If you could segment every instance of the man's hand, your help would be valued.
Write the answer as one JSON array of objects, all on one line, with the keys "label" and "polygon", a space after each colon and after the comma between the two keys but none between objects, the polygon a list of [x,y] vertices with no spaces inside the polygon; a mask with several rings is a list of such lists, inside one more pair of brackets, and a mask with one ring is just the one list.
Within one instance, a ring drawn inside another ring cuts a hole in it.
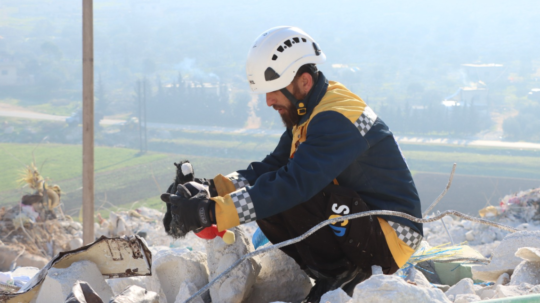
[{"label": "man's hand", "polygon": [[179,184],[175,195],[167,193],[161,195],[161,199],[168,204],[172,218],[168,234],[175,238],[182,238],[190,231],[198,232],[207,227],[212,225],[213,221],[210,214],[214,207],[214,202],[209,199],[209,194],[207,190],[199,184],[190,182],[184,185]]}]

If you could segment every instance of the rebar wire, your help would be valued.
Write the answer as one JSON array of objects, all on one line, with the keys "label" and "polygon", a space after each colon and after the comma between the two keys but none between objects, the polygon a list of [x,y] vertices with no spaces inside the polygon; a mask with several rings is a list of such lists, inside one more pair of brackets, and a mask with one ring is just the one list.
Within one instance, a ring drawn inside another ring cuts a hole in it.
[{"label": "rebar wire", "polygon": [[511,232],[516,232],[517,230],[511,227],[505,225],[474,217],[452,210],[448,210],[432,217],[421,219],[405,213],[395,211],[383,210],[375,210],[373,211],[369,211],[351,214],[326,220],[316,225],[302,235],[295,238],[278,243],[244,255],[228,268],[216,277],[184,302],[185,303],[189,303],[210,289],[210,287],[220,280],[245,260],[267,252],[276,249],[300,242],[314,233],[322,227],[339,222],[370,216],[380,216],[384,215],[401,217],[417,223],[430,223],[439,220],[448,215],[452,215],[474,222],[487,225],[505,230]]},{"label": "rebar wire", "polygon": [[423,214],[422,217],[425,218],[430,212],[439,202],[445,195],[449,189],[452,183],[453,179],[453,178],[457,164],[458,163],[454,163],[453,166],[449,179],[449,180],[446,187],[443,191],[436,199],[428,208]]}]

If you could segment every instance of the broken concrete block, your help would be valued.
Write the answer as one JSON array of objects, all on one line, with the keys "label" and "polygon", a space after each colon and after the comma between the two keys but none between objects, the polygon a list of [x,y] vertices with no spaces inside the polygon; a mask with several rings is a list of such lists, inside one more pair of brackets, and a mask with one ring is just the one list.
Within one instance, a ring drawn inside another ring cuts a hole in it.
[{"label": "broken concrete block", "polygon": [[64,301],[72,291],[73,285],[78,281],[86,281],[91,287],[100,297],[103,301],[107,302],[113,295],[111,288],[106,282],[98,268],[93,262],[85,260],[73,263],[67,268],[62,269],[56,268],[51,268],[48,273],[41,287],[37,298],[36,303],[64,302]]},{"label": "broken concrete block", "polygon": [[119,295],[112,299],[109,303],[159,303],[159,297],[157,293],[150,291],[148,291],[142,287],[136,285],[132,285],[126,289]]},{"label": "broken concrete block", "polygon": [[492,298],[503,298],[519,296],[536,293],[540,293],[540,287],[531,285],[526,283],[519,285],[506,285],[508,286],[500,285],[496,286],[495,291],[495,296]]},{"label": "broken concrete block", "polygon": [[409,270],[405,279],[407,281],[413,282],[414,283],[418,286],[422,287],[426,287],[430,288],[433,287],[426,277],[423,274],[423,273],[418,270],[413,266]]},{"label": "broken concrete block", "polygon": [[473,278],[485,281],[491,281],[495,282],[500,275],[505,272],[511,274],[516,266],[521,263],[521,259],[515,256],[517,250],[522,247],[529,247],[533,246],[540,247],[540,231],[519,231],[505,237],[493,252],[493,257],[490,263],[484,266],[476,266],[472,268]]},{"label": "broken concrete block", "polygon": [[504,273],[502,274],[501,274],[497,280],[496,279],[495,285],[506,285],[510,281],[510,277],[508,273]]},{"label": "broken concrete block", "polygon": [[[182,303],[184,302],[196,293],[199,290],[192,283],[188,282],[184,282],[180,285],[180,289],[178,293],[174,302],[175,303]],[[197,297],[191,302],[196,303],[203,303],[203,301],[201,297]]]},{"label": "broken concrete block", "polygon": [[527,261],[536,262],[540,262],[540,248],[528,247],[523,247],[518,249],[515,255],[515,256]]},{"label": "broken concrete block", "polygon": [[186,249],[173,249],[171,250],[160,250],[154,257],[152,267],[152,273],[158,277],[161,286],[168,302],[174,302],[183,282],[191,282],[198,290],[208,283],[208,270],[206,266],[206,255],[200,252],[192,252]]},{"label": "broken concrete block", "polygon": [[0,245],[0,256],[3,256],[0,259],[0,271],[9,271],[12,264],[15,259],[18,266],[29,267],[33,267],[42,268],[47,264],[49,260],[45,258],[40,256],[34,255],[28,252],[24,252],[19,256],[22,250],[20,247],[16,246]]},{"label": "broken concrete block", "polygon": [[159,296],[159,303],[167,303],[167,300],[165,294],[162,289],[158,278],[156,273],[154,271],[151,276],[142,276],[123,278],[108,279],[107,282],[111,288],[115,297],[123,293],[128,287],[132,285],[136,285],[158,294]]},{"label": "broken concrete block", "polygon": [[535,285],[540,284],[540,262],[522,261],[515,269],[511,277],[509,285],[519,285],[525,283]]},{"label": "broken concrete block", "polygon": [[74,250],[78,248],[82,247],[83,243],[83,240],[81,238],[77,237],[70,240],[69,243],[70,250]]},{"label": "broken concrete block", "polygon": [[458,294],[471,294],[476,295],[476,293],[474,289],[474,284],[473,280],[469,278],[466,278],[461,280],[449,289],[445,294],[447,297],[454,296],[455,299]]},{"label": "broken concrete block", "polygon": [[76,281],[72,288],[72,292],[69,294],[64,303],[103,303],[103,300],[99,296],[92,288],[89,284],[83,281]]},{"label": "broken concrete block", "polygon": [[357,285],[354,291],[352,303],[375,303],[398,302],[408,303],[415,302],[426,302],[449,303],[451,302],[440,289],[430,288],[418,287],[408,283],[400,277],[393,275],[372,275],[370,278]]},{"label": "broken concrete block", "polygon": [[[227,277],[216,283],[210,288],[210,294],[213,303],[239,303],[249,296],[252,287],[260,270],[260,266],[254,259],[250,259],[244,261],[237,267],[227,275]],[[245,254],[253,251],[253,246],[243,232],[237,228],[231,229],[235,234],[236,242],[228,246],[219,236],[212,240],[207,241],[206,250],[208,253],[208,265],[211,280],[220,274]]]},{"label": "broken concrete block", "polygon": [[321,297],[321,298],[320,302],[324,303],[328,302],[335,303],[345,303],[350,302],[352,298],[347,295],[347,293],[340,288],[337,289],[326,293]]},{"label": "broken concrete block", "polygon": [[278,301],[280,300],[289,302],[300,301],[306,297],[312,287],[310,279],[304,271],[297,265],[295,261],[280,250],[276,249],[268,252],[259,257],[254,258],[260,264],[261,269],[257,277],[251,293],[244,303],[252,303]]},{"label": "broken concrete block", "polygon": [[492,299],[495,295],[495,290],[496,286],[494,285],[490,285],[492,286],[487,286],[482,288],[478,290],[476,290],[476,295],[477,295],[483,300]]},{"label": "broken concrete block", "polygon": [[474,294],[457,294],[455,298],[454,303],[465,303],[481,301],[482,300],[478,295]]}]

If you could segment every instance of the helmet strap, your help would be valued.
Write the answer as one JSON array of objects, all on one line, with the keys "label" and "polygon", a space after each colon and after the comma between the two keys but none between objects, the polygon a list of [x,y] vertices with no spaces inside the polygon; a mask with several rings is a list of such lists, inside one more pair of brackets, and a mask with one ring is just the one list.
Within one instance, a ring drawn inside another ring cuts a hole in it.
[{"label": "helmet strap", "polygon": [[[298,115],[301,116],[305,115],[307,113],[307,109],[305,107],[303,100],[299,100],[294,97],[286,88],[283,88],[280,90],[287,98],[297,109]],[[305,96],[307,97],[311,91]]]}]

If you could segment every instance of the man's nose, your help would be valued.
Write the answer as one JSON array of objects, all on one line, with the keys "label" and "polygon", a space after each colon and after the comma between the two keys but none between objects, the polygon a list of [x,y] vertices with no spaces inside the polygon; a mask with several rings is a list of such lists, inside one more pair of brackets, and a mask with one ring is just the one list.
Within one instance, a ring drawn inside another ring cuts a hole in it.
[{"label": "man's nose", "polygon": [[272,93],[267,93],[266,96],[266,100],[267,106],[272,107],[275,103],[276,105],[276,100]]}]

